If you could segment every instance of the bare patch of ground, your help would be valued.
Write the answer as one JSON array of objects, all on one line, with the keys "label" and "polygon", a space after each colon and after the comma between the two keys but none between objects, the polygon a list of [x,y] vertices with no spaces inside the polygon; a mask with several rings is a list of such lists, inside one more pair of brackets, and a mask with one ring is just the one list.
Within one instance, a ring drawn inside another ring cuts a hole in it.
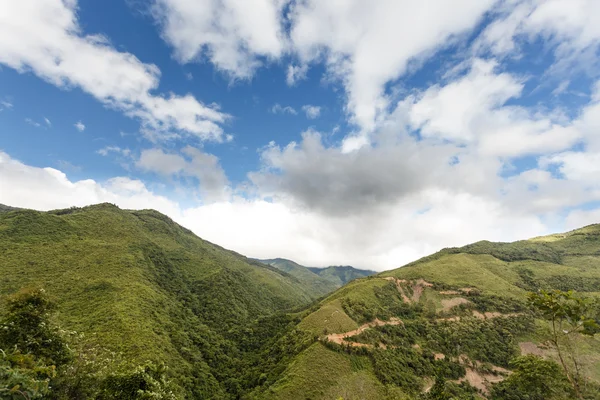
[{"label": "bare patch of ground", "polygon": [[[349,345],[353,347],[365,347],[372,348],[373,346],[368,344],[358,343],[345,340],[350,337],[358,335],[368,329],[376,326],[393,325],[402,325],[403,323],[400,319],[391,317],[389,321],[384,321],[377,319],[373,321],[363,325],[356,329],[345,333],[330,334],[326,336],[326,340],[339,344],[344,344]],[[385,345],[379,344],[384,348],[385,348]]]},{"label": "bare patch of ground", "polygon": [[441,300],[442,308],[443,306],[443,311],[448,311],[454,307],[455,307],[461,304],[466,304],[470,303],[467,299],[460,297],[456,297],[454,298]]},{"label": "bare patch of ground", "polygon": [[461,355],[459,358],[461,364],[465,365],[466,375],[455,382],[458,383],[466,381],[472,386],[480,390],[485,394],[488,394],[491,384],[500,382],[512,372],[502,367],[492,366],[493,371],[497,374],[483,373],[477,370],[481,367],[481,363],[477,361],[472,361],[465,355]]},{"label": "bare patch of ground", "polygon": [[434,285],[422,279],[419,279],[412,283],[411,287],[412,291],[412,296],[408,297],[404,287],[401,285],[409,282],[404,279],[399,279],[392,277],[385,277],[384,279],[395,282],[396,287],[402,298],[403,302],[408,303],[418,303],[423,292],[425,287],[431,287]]},{"label": "bare patch of ground", "polygon": [[520,342],[519,345],[520,350],[522,355],[526,355],[530,354],[538,356],[543,356],[544,354],[543,350],[538,347],[535,343],[531,342]]}]

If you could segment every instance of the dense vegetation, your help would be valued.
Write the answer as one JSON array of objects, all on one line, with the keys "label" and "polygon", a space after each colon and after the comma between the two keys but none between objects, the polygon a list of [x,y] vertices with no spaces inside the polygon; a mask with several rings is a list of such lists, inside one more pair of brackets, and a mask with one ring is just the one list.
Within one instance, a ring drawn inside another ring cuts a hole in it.
[{"label": "dense vegetation", "polygon": [[[331,267],[318,274],[286,260],[272,260],[267,266],[202,240],[156,211],[127,211],[106,204],[44,213],[28,210],[5,210],[0,217],[0,398],[101,399],[177,399],[182,398],[239,399],[482,399],[600,399],[600,340],[597,335],[600,318],[600,226],[591,226],[569,233],[513,243],[480,242],[461,248],[446,249],[400,269],[357,279],[347,267]],[[333,283],[353,279],[333,293],[316,301]]]},{"label": "dense vegetation", "polygon": [[333,283],[338,287],[340,287],[355,279],[366,277],[376,274],[375,271],[359,269],[349,266],[331,266],[324,268],[319,268],[309,267],[308,270]]},{"label": "dense vegetation", "polygon": [[[71,356],[81,364],[69,364],[71,369],[85,372],[87,360],[91,359],[117,374],[111,377],[112,382],[151,378],[160,381],[158,366],[164,365],[176,396],[201,398],[235,398],[260,382],[269,379],[269,375],[286,356],[302,349],[302,335],[294,335],[294,318],[281,313],[309,303],[313,298],[296,278],[271,267],[223,249],[200,239],[165,216],[154,211],[125,211],[107,203],[80,209],[59,210],[45,213],[29,210],[8,211],[0,214],[0,302],[24,288],[43,289],[53,301],[55,312],[53,322],[59,330],[74,333],[62,339],[75,351]],[[23,348],[20,353],[3,354],[3,363],[12,363],[16,357],[24,357],[21,363],[42,363],[40,368],[53,364],[59,371],[62,362],[41,357],[33,348]],[[7,342],[1,349],[6,352],[13,342]],[[288,334],[298,339],[285,339]]]},{"label": "dense vegetation", "polygon": [[[281,399],[309,398],[314,399],[475,399],[484,397],[498,400],[600,398],[600,341],[597,336],[585,336],[583,327],[595,325],[600,319],[600,285],[600,226],[595,225],[564,234],[511,243],[480,242],[461,248],[447,249],[396,270],[351,282],[314,306],[297,327],[319,335],[321,341],[298,355],[277,383],[259,393],[258,398]],[[569,337],[553,338],[551,320],[532,294],[528,299],[528,293],[560,293],[573,298],[574,310],[584,311],[580,320],[569,316],[577,329],[566,328],[567,321],[560,332],[569,332]],[[563,367],[556,349],[562,349],[565,362]],[[308,382],[319,382],[319,386],[310,386]],[[350,392],[343,387],[353,387]],[[351,336],[334,335],[346,333]]]},{"label": "dense vegetation", "polygon": [[325,268],[306,267],[289,260],[278,258],[277,259],[259,260],[262,262],[272,266],[297,278],[310,292],[315,297],[320,297],[330,293],[336,289],[355,279],[370,276],[377,273],[374,271],[358,269],[350,266],[332,266]]}]

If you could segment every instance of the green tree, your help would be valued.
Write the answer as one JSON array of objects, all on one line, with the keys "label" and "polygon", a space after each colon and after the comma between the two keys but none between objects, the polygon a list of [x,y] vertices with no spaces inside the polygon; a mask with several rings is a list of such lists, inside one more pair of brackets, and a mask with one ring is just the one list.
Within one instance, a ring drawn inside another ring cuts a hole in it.
[{"label": "green tree", "polygon": [[51,324],[50,319],[51,312],[55,310],[55,305],[50,301],[44,289],[24,289],[6,299],[7,311],[0,321],[0,349],[15,349],[24,354],[29,354],[48,365],[59,366],[69,361],[70,353],[56,328]]},{"label": "green tree", "polygon": [[533,308],[541,314],[550,324],[550,336],[549,340],[556,350],[563,370],[574,390],[577,398],[582,398],[582,383],[581,363],[575,349],[574,341],[578,334],[593,335],[600,331],[599,323],[593,318],[594,312],[592,302],[577,295],[572,291],[564,292],[559,290],[547,291],[542,290],[536,293],[529,293],[528,299]]},{"label": "green tree", "polygon": [[574,391],[570,383],[562,372],[560,366],[552,360],[545,360],[540,357],[532,355],[516,357],[511,363],[511,367],[514,368],[513,373],[503,381],[494,385],[492,389],[490,399],[495,400],[556,400],[569,399],[573,397]]}]

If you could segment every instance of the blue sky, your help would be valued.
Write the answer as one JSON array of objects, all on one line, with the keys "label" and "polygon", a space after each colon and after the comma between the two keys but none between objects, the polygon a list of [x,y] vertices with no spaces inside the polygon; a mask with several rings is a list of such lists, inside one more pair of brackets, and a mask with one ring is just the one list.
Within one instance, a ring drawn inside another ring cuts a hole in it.
[{"label": "blue sky", "polygon": [[314,0],[180,0],[128,1],[24,0],[0,4],[0,203],[44,210],[109,201],[125,208],[154,208],[166,213],[202,237],[254,257],[287,257],[309,265],[349,264],[378,270],[392,268],[439,249],[482,239],[515,240],[600,222],[600,87],[597,83],[600,39],[600,4],[592,0],[474,0],[415,2],[394,0],[321,2]]}]

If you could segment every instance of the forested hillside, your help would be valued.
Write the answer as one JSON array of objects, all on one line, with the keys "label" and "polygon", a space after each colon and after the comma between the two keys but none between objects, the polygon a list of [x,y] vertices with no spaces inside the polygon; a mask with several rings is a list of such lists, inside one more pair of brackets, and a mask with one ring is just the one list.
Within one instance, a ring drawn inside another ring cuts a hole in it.
[{"label": "forested hillside", "polygon": [[[446,249],[399,269],[351,282],[311,308],[297,325],[300,330],[314,334],[319,339],[295,358],[276,382],[255,392],[255,399],[477,399],[543,399],[600,398],[600,340],[596,334],[600,315],[600,225],[593,225],[572,232],[513,243],[480,242],[461,248]],[[554,338],[551,318],[558,328]]]},{"label": "forested hillside", "polygon": [[292,275],[305,285],[306,289],[311,291],[316,298],[330,293],[334,290],[355,279],[372,275],[376,273],[375,271],[363,270],[347,266],[333,266],[325,268],[320,268],[306,267],[286,259],[279,258],[275,259],[260,260],[260,261]]},{"label": "forested hillside", "polygon": [[[315,302],[317,296],[327,290],[323,278],[294,263],[271,267],[204,241],[158,212],[121,210],[107,203],[94,206],[53,211],[9,210],[0,214],[0,398],[103,399],[336,399],[493,399],[497,400],[600,399],[600,250],[600,225],[593,225],[568,233],[512,243],[479,242],[460,248],[446,249],[396,270],[357,279]],[[340,279],[350,279],[352,270],[336,268],[323,270]]]},{"label": "forested hillside", "polygon": [[43,290],[55,306],[54,325],[65,331],[74,332],[71,345],[84,352],[91,348],[96,349],[89,355],[112,371],[128,370],[150,361],[165,365],[179,395],[203,398],[235,398],[260,376],[259,354],[274,336],[264,331],[276,331],[289,323],[287,317],[273,315],[309,304],[312,299],[310,291],[289,274],[204,241],[155,210],[126,211],[108,204],[47,212],[23,210],[0,213],[0,292],[5,303],[7,296],[22,290]]},{"label": "forested hillside", "polygon": [[358,269],[350,266],[332,266],[324,268],[308,268],[309,270],[340,287],[355,279],[370,276],[376,274],[376,271]]}]

